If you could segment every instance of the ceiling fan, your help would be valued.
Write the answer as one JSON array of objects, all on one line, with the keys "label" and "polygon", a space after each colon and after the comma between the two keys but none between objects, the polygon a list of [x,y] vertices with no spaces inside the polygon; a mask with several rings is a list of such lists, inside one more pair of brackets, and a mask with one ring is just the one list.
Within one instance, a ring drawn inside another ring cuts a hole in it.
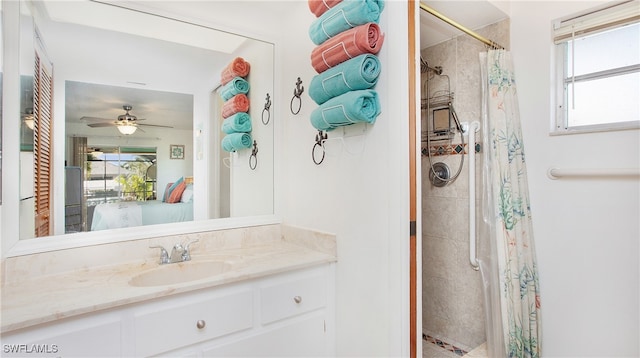
[{"label": "ceiling fan", "polygon": [[119,115],[115,121],[111,119],[84,116],[80,118],[81,120],[100,121],[96,123],[88,123],[87,125],[93,128],[115,126],[123,135],[131,135],[138,129],[142,130],[139,126],[170,128],[174,128],[171,126],[138,123],[138,121],[146,120],[141,118],[139,120],[136,116],[129,113],[133,107],[130,105],[126,104],[122,106],[126,114]]}]

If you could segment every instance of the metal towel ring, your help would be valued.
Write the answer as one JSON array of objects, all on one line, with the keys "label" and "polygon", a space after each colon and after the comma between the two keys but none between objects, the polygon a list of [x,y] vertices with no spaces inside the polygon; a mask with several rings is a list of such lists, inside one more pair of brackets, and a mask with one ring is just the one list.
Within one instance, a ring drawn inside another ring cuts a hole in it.
[{"label": "metal towel ring", "polygon": [[[299,76],[296,83],[296,87],[293,92],[294,95],[291,100],[290,105],[290,109],[292,114],[296,115],[300,112],[302,104],[301,96],[304,91],[304,86],[301,86],[302,82],[302,81]],[[293,106],[294,108],[294,102],[297,97],[298,101],[298,109],[294,111]]]},{"label": "metal towel ring", "polygon": [[249,159],[249,166],[251,170],[255,170],[257,166],[257,155],[258,151],[257,142],[255,139],[253,142],[253,147],[252,152]]},{"label": "metal towel ring", "polygon": [[[269,93],[267,93],[266,96],[266,100],[263,111],[262,112],[262,122],[265,126],[266,125],[269,123],[270,119],[270,108],[272,103],[270,97]],[[265,111],[267,114],[267,118],[265,121]]]},{"label": "metal towel ring", "polygon": [[[324,132],[320,130],[316,136],[315,139],[315,143],[312,149],[312,158],[313,162],[317,165],[320,165],[323,161],[325,157],[325,153],[324,144],[328,137],[327,133]],[[322,149],[322,155],[319,161],[316,158],[316,148],[318,147]]]}]

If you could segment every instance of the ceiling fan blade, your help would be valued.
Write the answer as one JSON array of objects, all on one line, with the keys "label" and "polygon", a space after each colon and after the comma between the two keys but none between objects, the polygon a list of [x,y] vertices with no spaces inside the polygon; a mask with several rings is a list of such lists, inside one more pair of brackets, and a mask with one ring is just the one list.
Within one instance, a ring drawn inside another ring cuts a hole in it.
[{"label": "ceiling fan blade", "polygon": [[171,126],[162,125],[146,124],[139,124],[141,123],[137,124],[137,126],[143,126],[152,127],[169,128],[175,128]]},{"label": "ceiling fan blade", "polygon": [[113,122],[113,119],[109,119],[105,118],[97,117],[84,116],[79,119],[82,121],[86,120],[93,121],[104,121]]},{"label": "ceiling fan blade", "polygon": [[106,127],[117,126],[117,124],[113,122],[105,122],[101,123],[88,123],[87,125],[90,127],[95,128],[102,127]]}]

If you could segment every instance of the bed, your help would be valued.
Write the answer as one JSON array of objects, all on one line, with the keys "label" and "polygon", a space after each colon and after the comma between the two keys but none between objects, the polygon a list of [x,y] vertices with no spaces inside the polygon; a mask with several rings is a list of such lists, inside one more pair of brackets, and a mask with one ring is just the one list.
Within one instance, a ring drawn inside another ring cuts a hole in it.
[{"label": "bed", "polygon": [[91,231],[93,231],[149,225],[188,221],[193,221],[193,201],[187,202],[167,203],[160,200],[152,201],[127,201],[112,203],[99,204],[95,208],[91,225]]}]

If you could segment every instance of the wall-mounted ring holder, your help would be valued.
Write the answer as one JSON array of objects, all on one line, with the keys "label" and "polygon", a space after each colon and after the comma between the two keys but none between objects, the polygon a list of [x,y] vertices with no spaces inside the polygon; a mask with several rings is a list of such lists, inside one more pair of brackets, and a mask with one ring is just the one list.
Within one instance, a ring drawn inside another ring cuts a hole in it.
[{"label": "wall-mounted ring holder", "polygon": [[[328,136],[326,132],[320,131],[319,131],[315,138],[315,143],[312,149],[312,158],[313,162],[317,165],[320,165],[323,161],[325,157],[325,153],[324,142],[327,140]],[[317,158],[317,148],[320,148],[322,154],[319,160]]]},{"label": "wall-mounted ring holder", "polygon": [[[291,100],[290,105],[290,109],[292,114],[296,115],[300,112],[302,104],[301,96],[304,91],[304,86],[301,86],[302,82],[302,81],[299,76],[297,79],[296,86],[293,91],[294,95]],[[298,102],[298,106],[297,110],[294,110],[294,103],[297,98]]]},{"label": "wall-mounted ring holder", "polygon": [[249,166],[251,170],[255,170],[257,166],[257,157],[258,149],[257,142],[255,139],[253,142],[253,147],[252,152],[249,158]]},{"label": "wall-mounted ring holder", "polygon": [[[270,108],[272,103],[270,98],[270,94],[268,93],[267,92],[266,96],[264,108],[262,112],[262,122],[265,126],[266,125],[269,123],[270,119]],[[267,116],[265,121],[265,112]]]}]

